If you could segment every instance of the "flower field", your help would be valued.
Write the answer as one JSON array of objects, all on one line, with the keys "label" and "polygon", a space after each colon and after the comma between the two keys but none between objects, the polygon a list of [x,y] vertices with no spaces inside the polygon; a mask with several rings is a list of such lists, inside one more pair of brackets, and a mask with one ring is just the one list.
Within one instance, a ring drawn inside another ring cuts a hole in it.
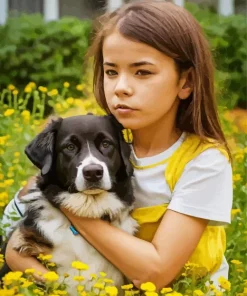
[{"label": "flower field", "polygon": [[[21,93],[14,85],[10,85],[0,93],[0,219],[7,203],[11,200],[18,189],[25,184],[27,179],[37,172],[24,154],[24,149],[27,144],[44,126],[49,119],[44,118],[45,104],[54,109],[54,114],[65,117],[73,115],[84,114],[91,112],[95,114],[104,114],[97,105],[92,94],[92,86],[88,83],[73,86],[81,93],[80,98],[72,98],[68,94],[71,87],[69,83],[65,81],[61,94],[55,89],[49,90],[42,86],[37,86],[31,81]],[[232,152],[233,162],[234,202],[232,212],[232,224],[226,227],[227,237],[227,247],[226,256],[230,266],[229,280],[219,278],[219,288],[217,289],[212,285],[205,285],[208,277],[195,281],[196,266],[187,265],[181,278],[170,288],[165,288],[158,293],[162,295],[190,295],[194,296],[205,295],[247,295],[247,181],[246,177],[247,169],[247,139],[244,120],[241,121],[241,126],[235,125],[233,112],[220,107],[220,117]],[[56,273],[52,258],[41,255],[40,259],[51,271],[44,276],[46,282],[40,286],[36,284],[33,277],[34,270],[28,269],[25,273],[17,272],[10,273],[3,279],[3,286],[0,290],[0,295],[29,295],[67,295],[66,288],[66,274],[61,280]],[[77,290],[78,295],[84,296],[89,295],[117,295],[118,291],[114,284],[103,271],[98,275],[92,275],[93,286],[89,291],[84,287],[83,269],[91,268],[80,262],[72,262],[72,266],[78,270],[78,276],[73,278],[78,283]],[[141,290],[137,290],[130,284],[122,287],[125,296],[136,295],[158,296],[153,283],[146,283],[141,286]],[[4,229],[9,225],[1,225],[1,232],[4,236]],[[13,213],[12,219],[17,219]],[[2,255],[0,262],[4,260]]]}]

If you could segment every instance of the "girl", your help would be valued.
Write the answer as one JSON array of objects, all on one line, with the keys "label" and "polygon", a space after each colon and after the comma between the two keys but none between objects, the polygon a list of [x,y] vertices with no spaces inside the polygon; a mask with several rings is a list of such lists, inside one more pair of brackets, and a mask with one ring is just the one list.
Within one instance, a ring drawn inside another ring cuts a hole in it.
[{"label": "girl", "polygon": [[[211,278],[216,284],[219,276],[228,277],[228,266],[224,256],[225,246],[225,235],[223,225],[230,223],[230,217],[232,201],[232,171],[230,161],[230,154],[218,118],[214,94],[213,63],[208,45],[197,22],[186,10],[164,1],[143,1],[126,5],[100,20],[101,26],[94,39],[93,50],[95,60],[94,75],[94,87],[97,100],[107,113],[111,113],[126,128],[131,130],[133,136],[131,161],[134,167],[134,179],[136,207],[132,214],[141,225],[136,238],[100,220],[79,218],[62,209],[77,230],[100,252],[122,271],[131,282],[138,288],[142,282],[153,282],[158,289],[168,285],[178,276],[187,261],[195,263],[211,274]],[[5,259],[12,270],[22,270],[32,267],[42,272],[47,271],[33,258],[23,258],[10,248],[14,237],[9,242]]]}]

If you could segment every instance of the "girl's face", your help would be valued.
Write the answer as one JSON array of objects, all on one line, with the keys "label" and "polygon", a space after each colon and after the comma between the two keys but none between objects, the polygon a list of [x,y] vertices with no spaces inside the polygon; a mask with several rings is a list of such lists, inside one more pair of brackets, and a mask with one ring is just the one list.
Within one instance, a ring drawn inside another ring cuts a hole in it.
[{"label": "girl's face", "polygon": [[142,43],[130,40],[126,38],[117,31],[115,31],[105,38],[103,45],[104,88],[105,95],[108,106],[111,112],[124,127],[134,130],[138,130],[152,126],[157,127],[165,125],[163,124],[174,125],[179,102],[178,94],[186,80],[179,79],[174,60],[154,48]]}]

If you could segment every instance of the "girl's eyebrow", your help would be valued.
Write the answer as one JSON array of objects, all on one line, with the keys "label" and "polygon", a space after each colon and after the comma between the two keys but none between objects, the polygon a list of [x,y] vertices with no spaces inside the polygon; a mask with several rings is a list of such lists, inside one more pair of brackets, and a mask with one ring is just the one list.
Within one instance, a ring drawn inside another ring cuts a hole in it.
[{"label": "girl's eyebrow", "polygon": [[[136,67],[142,66],[145,65],[154,65],[153,63],[145,61],[139,61],[141,62],[137,62],[130,64],[130,66],[131,68]],[[105,65],[113,67],[117,67],[118,66],[114,63],[106,62],[105,61],[103,65]]]}]

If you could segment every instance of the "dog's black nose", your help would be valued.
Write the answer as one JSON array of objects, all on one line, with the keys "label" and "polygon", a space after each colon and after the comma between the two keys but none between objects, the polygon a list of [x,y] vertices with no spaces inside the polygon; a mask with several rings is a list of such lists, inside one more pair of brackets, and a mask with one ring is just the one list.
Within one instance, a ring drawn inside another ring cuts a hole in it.
[{"label": "dog's black nose", "polygon": [[103,175],[103,167],[101,165],[97,164],[89,164],[83,168],[83,175],[86,180],[92,182],[96,182],[102,179]]}]

